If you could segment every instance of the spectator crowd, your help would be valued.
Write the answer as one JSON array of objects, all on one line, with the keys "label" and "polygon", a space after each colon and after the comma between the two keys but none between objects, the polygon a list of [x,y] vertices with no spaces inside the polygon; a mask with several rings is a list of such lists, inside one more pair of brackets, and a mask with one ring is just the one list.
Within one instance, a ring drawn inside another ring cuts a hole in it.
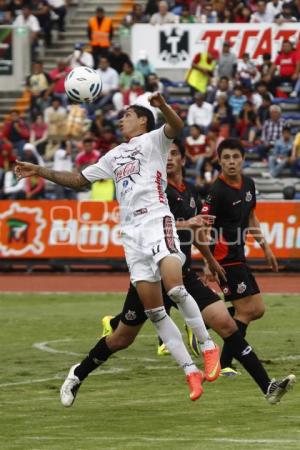
[{"label": "spectator crowd", "polygon": [[[216,148],[225,137],[241,138],[246,150],[245,167],[257,163],[264,163],[266,177],[279,177],[286,173],[294,177],[300,177],[300,130],[284,118],[280,105],[284,98],[296,105],[300,103],[300,44],[289,40],[283,40],[280,51],[274,58],[266,52],[258,63],[245,52],[239,61],[229,42],[223,42],[221,52],[203,52],[191,56],[190,68],[179,87],[185,87],[184,96],[171,97],[167,88],[178,85],[165,78],[160,79],[147,52],[141,48],[138,61],[134,64],[115,39],[112,19],[106,16],[104,8],[99,6],[87,24],[87,43],[75,42],[73,51],[67,59],[59,60],[53,70],[46,72],[41,61],[36,57],[36,44],[42,33],[46,46],[52,46],[51,34],[55,22],[60,33],[65,33],[66,0],[34,0],[29,4],[20,0],[0,1],[0,24],[29,25],[32,35],[32,70],[25,83],[32,99],[27,120],[15,109],[0,127],[0,197],[6,199],[75,199],[78,194],[35,178],[17,182],[12,169],[16,158],[48,166],[58,170],[80,171],[97,160],[122,141],[117,122],[127,106],[136,103],[149,107],[148,98],[155,91],[162,92],[186,122],[182,140],[186,153],[186,177],[197,186],[203,195],[219,174]],[[300,21],[300,0],[292,1],[176,0],[172,2],[149,0],[145,7],[135,3],[130,14],[125,16],[119,29],[128,30],[136,23],[149,23],[155,26],[168,23],[291,23]],[[88,105],[70,103],[64,91],[64,79],[72,69],[81,65],[93,67],[98,71],[103,83],[103,89],[96,103]],[[94,186],[92,191],[80,193],[80,198],[110,200],[114,198],[113,184],[109,180]],[[162,122],[158,111],[151,107],[158,125]]]}]

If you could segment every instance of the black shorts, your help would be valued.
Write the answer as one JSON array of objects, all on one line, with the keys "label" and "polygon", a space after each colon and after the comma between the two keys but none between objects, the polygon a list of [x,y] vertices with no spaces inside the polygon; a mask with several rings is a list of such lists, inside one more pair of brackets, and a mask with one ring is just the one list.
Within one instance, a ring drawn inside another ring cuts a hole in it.
[{"label": "black shorts", "polygon": [[[211,304],[220,300],[220,297],[211,289],[203,284],[197,273],[190,269],[187,269],[183,274],[183,279],[185,287],[195,300],[199,307],[200,311],[201,311]],[[121,321],[125,324],[131,326],[141,325],[147,320],[142,303],[139,298],[137,291],[131,283],[126,297],[121,316]],[[163,289],[163,297],[165,306],[167,310],[173,307],[177,307],[177,305],[169,298]]]},{"label": "black shorts", "polygon": [[254,277],[250,269],[246,263],[240,263],[242,264],[226,265],[222,267],[225,269],[227,279],[227,283],[221,283],[221,288],[224,295],[225,301],[233,301],[260,293],[260,290]]}]

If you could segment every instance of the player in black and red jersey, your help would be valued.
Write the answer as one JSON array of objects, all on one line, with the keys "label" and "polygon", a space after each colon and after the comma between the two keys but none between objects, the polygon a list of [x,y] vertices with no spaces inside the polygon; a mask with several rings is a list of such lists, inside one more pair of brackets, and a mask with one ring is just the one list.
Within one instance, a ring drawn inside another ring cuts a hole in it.
[{"label": "player in black and red jersey", "polygon": [[[199,216],[195,216],[202,206],[199,198],[193,186],[183,180],[182,169],[184,165],[184,150],[176,140],[170,147],[167,165],[168,183],[166,192],[170,208],[176,220],[176,226],[180,242],[180,246],[186,257],[186,262],[183,267],[183,278],[186,289],[195,298],[205,322],[223,338],[224,342],[256,382],[265,395],[268,403],[277,403],[283,394],[287,392],[296,380],[293,374],[281,380],[271,380],[251,347],[241,334],[237,325],[228,312],[224,302],[209,288],[202,283],[197,274],[191,267],[191,245],[193,241],[206,256],[211,257],[204,249],[205,245],[199,245],[194,240],[193,231],[199,229]],[[101,360],[105,360],[112,352],[125,348],[133,342],[143,324],[147,318],[137,292],[131,284],[122,311],[117,317],[106,316],[103,320],[104,327],[102,340],[103,354]],[[164,293],[164,304],[167,311],[176,304]],[[210,259],[210,265],[213,269],[222,279],[222,272],[218,266],[214,266],[214,262]],[[191,348],[195,350],[196,338],[193,342],[189,342]],[[192,332],[188,335],[192,339]]]},{"label": "player in black and red jersey", "polygon": [[[264,302],[255,278],[246,262],[245,253],[245,243],[248,232],[250,232],[263,250],[268,264],[274,272],[278,272],[278,265],[274,255],[263,235],[258,218],[255,213],[256,201],[256,191],[254,181],[249,177],[243,175],[242,170],[244,159],[244,149],[240,141],[235,139],[227,139],[222,141],[218,148],[219,163],[221,167],[221,174],[212,186],[202,209],[202,214],[212,214],[216,216],[212,236],[212,243],[211,250],[216,259],[226,271],[227,282],[221,282],[221,287],[226,301],[230,301],[234,307],[229,308],[242,335],[245,336],[247,328],[250,322],[263,316],[265,309]],[[236,372],[232,367],[232,353],[225,342],[221,357],[222,375],[234,376]]]}]

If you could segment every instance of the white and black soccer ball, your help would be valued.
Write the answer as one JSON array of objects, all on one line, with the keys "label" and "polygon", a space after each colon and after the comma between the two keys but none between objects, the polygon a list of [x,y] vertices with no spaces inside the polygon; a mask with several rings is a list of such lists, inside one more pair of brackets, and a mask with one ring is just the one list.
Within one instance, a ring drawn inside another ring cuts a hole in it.
[{"label": "white and black soccer ball", "polygon": [[99,96],[101,92],[102,88],[102,81],[98,72],[88,67],[82,66],[73,69],[66,78],[64,83],[65,91],[70,100],[77,103],[93,103]]}]

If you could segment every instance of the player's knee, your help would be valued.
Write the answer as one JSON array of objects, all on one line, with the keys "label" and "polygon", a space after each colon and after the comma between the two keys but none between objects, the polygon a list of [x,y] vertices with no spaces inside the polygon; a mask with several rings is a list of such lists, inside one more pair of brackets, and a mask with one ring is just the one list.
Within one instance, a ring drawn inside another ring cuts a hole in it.
[{"label": "player's knee", "polygon": [[180,285],[182,286],[177,286],[171,289],[167,292],[167,294],[171,299],[171,300],[177,304],[184,304],[187,299],[189,294],[188,293],[184,285]]},{"label": "player's knee", "polygon": [[161,306],[161,307],[145,310],[145,313],[149,320],[155,324],[155,323],[159,322],[164,319],[167,315],[166,311],[164,306]]},{"label": "player's knee", "polygon": [[121,334],[115,333],[112,335],[107,337],[107,344],[111,351],[114,352],[125,349],[129,346],[134,342],[135,336],[131,336],[130,334]]},{"label": "player's knee", "polygon": [[252,313],[252,320],[256,320],[260,318],[264,315],[265,311],[265,306],[262,302],[262,304],[256,305]]}]

